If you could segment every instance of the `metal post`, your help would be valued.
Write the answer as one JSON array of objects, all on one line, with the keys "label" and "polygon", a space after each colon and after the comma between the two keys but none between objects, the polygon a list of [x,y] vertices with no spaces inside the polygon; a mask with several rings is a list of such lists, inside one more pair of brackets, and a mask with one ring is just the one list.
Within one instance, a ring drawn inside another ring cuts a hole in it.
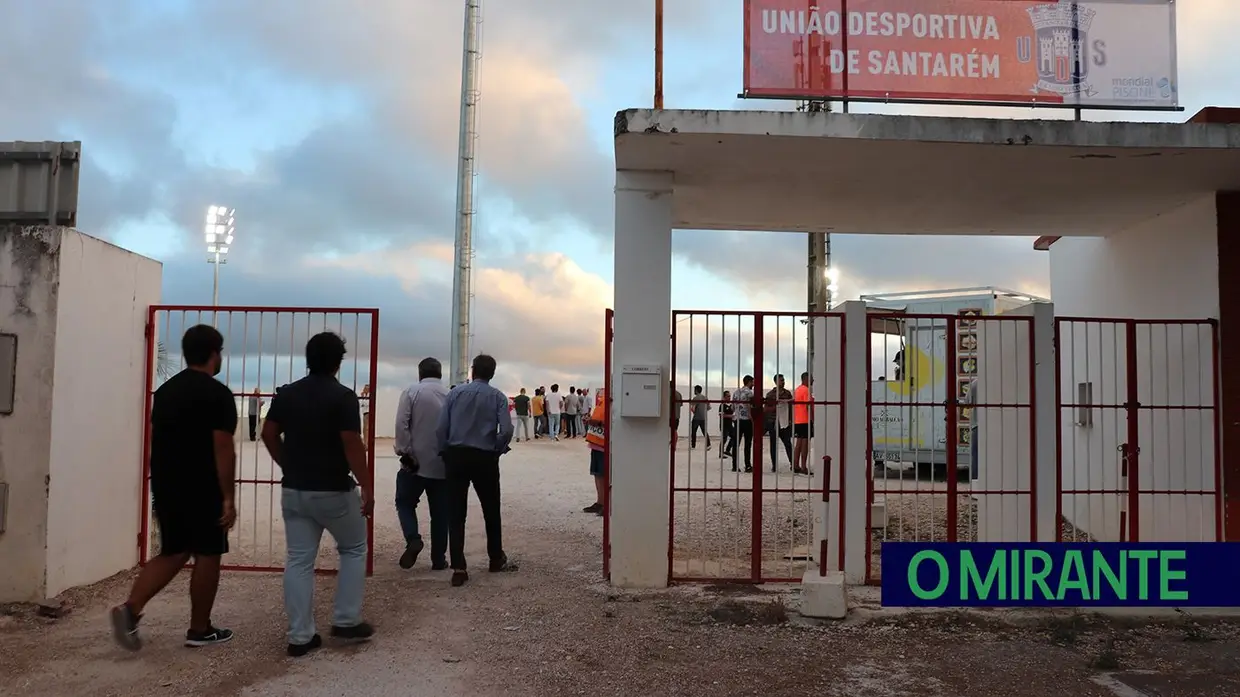
[{"label": "metal post", "polygon": [[213,275],[213,286],[212,307],[218,307],[219,303],[219,270],[221,257],[218,251],[214,254],[213,267],[214,265]]},{"label": "metal post", "polygon": [[460,384],[468,380],[468,371],[472,290],[472,227],[476,212],[473,197],[476,172],[475,143],[477,138],[476,121],[478,97],[478,71],[481,54],[480,40],[481,0],[466,0],[465,11],[459,135],[458,170],[453,291],[450,377],[453,384]]},{"label": "metal post", "polygon": [[[810,313],[829,311],[831,299],[826,276],[830,263],[830,233],[810,233],[809,238],[807,290],[808,294],[807,306]],[[808,323],[807,361],[809,366],[814,366],[814,339],[816,323],[812,317]]]},{"label": "metal post", "polygon": [[654,97],[654,109],[664,109],[663,83],[663,0],[655,0],[655,74]]}]

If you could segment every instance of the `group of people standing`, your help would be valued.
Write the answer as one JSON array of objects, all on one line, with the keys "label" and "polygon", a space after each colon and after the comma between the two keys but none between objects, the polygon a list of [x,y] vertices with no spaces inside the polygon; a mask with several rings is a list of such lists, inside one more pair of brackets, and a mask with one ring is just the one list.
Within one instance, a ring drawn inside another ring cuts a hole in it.
[{"label": "group of people standing", "polygon": [[[288,621],[288,655],[303,656],[322,645],[313,613],[314,569],[324,530],[332,535],[340,557],[330,636],[343,641],[363,641],[372,638],[375,629],[361,618],[369,544],[367,519],[374,514],[375,490],[363,440],[362,405],[357,394],[336,379],[346,352],[345,339],[330,331],[311,336],[305,347],[307,376],[276,391],[261,429],[261,441],[282,473],[280,502],[285,531],[284,603]],[[183,643],[196,648],[231,641],[234,632],[213,623],[212,612],[219,584],[222,555],[229,553],[229,531],[236,525],[236,450],[237,406],[231,390],[216,378],[223,364],[224,338],[213,326],[198,325],[184,332],[181,352],[188,367],[162,384],[153,395],[150,419],[150,486],[160,538],[158,555],[148,561],[132,585],[127,599],[109,612],[113,637],[126,650],[142,648],[139,626],[146,605],[192,560],[190,624]],[[482,504],[488,541],[489,569],[494,572],[517,571],[502,549],[498,458],[510,450],[513,428],[506,395],[489,385],[497,368],[493,357],[481,354],[473,360],[473,380],[450,390],[442,385],[440,362],[430,357],[419,364],[419,383],[403,393],[397,419],[396,453],[402,465],[397,478],[397,508],[407,541],[400,565],[412,568],[423,546],[417,527],[416,502],[424,493],[429,502],[432,569],[452,569],[451,585],[462,586],[468,579],[463,539],[470,485]]]},{"label": "group of people standing", "polygon": [[586,422],[592,407],[588,390],[569,386],[567,392],[561,393],[559,384],[552,384],[549,391],[544,385],[536,388],[532,397],[527,394],[526,388],[521,388],[519,393],[513,400],[514,415],[516,420],[517,434],[516,441],[527,440],[546,438],[557,441],[562,437],[570,439],[586,436]]},{"label": "group of people standing", "polygon": [[[762,418],[761,432],[769,437],[769,452],[772,472],[778,471],[778,444],[782,443],[794,474],[813,474],[809,464],[809,439],[813,437],[813,403],[810,374],[806,372],[801,374],[801,382],[794,392],[787,390],[784,375],[774,375],[774,385],[759,402],[755,395],[754,378],[748,374],[742,378],[742,386],[734,392],[724,390],[720,402],[721,458],[732,458],[732,471],[739,471],[737,447],[743,454],[744,472],[752,472],[752,442],[755,435],[754,412]],[[711,449],[711,441],[707,426],[712,403],[705,395],[701,385],[696,385],[688,403],[691,417],[690,449],[696,448],[699,430],[704,437],[705,449]],[[672,384],[671,393],[671,425],[674,445],[677,441],[681,410],[685,401]]]}]

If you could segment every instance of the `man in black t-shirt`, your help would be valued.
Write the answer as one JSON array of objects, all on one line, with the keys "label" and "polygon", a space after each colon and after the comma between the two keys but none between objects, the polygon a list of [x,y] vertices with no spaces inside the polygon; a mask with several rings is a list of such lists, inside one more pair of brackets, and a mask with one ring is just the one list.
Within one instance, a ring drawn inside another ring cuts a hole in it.
[{"label": "man in black t-shirt", "polygon": [[191,621],[184,644],[195,647],[227,642],[234,636],[230,630],[218,628],[211,623],[211,613],[219,581],[221,556],[228,552],[228,533],[235,521],[234,485],[235,467],[234,435],[238,419],[234,397],[229,388],[215,379],[222,362],[223,336],[210,325],[198,325],[187,330],[182,340],[182,354],[189,367],[165,382],[154,393],[150,418],[150,488],[160,536],[160,554],[148,562],[134,582],[127,602],[112,609],[111,618],[115,640],[123,647],[134,651],[142,647],[137,625],[147,603],[166,586],[193,557],[194,561],[191,583]]},{"label": "man in black t-shirt", "polygon": [[284,573],[285,606],[289,621],[288,654],[301,657],[321,645],[321,637],[315,631],[313,600],[315,562],[324,529],[333,536],[340,556],[331,636],[344,639],[367,640],[373,635],[373,628],[361,619],[368,550],[368,521],[373,511],[374,490],[362,436],[359,396],[336,379],[346,350],[342,337],[326,331],[311,338],[306,345],[307,376],[283,388],[274,397],[263,426],[262,439],[275,463],[282,469],[282,507],[287,545],[287,560]]}]

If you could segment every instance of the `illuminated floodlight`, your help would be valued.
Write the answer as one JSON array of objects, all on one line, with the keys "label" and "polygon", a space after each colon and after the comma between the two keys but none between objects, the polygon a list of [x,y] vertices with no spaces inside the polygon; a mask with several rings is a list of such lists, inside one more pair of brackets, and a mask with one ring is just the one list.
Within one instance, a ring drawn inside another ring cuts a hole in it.
[{"label": "illuminated floodlight", "polygon": [[215,265],[213,287],[213,305],[218,307],[219,266],[227,261],[226,257],[235,239],[235,210],[229,207],[215,204],[208,206],[204,229],[204,238],[208,254],[207,262]]}]

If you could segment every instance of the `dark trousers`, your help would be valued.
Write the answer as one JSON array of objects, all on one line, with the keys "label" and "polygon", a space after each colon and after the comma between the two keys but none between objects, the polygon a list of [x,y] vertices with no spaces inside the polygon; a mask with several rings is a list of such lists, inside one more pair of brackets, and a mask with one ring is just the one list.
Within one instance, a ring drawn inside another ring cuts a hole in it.
[{"label": "dark trousers", "polygon": [[252,413],[249,417],[249,438],[251,442],[256,441],[257,436],[258,416]]},{"label": "dark trousers", "polygon": [[730,454],[732,450],[736,447],[736,428],[734,419],[728,418],[722,420],[721,427],[721,451],[726,454]]},{"label": "dark trousers", "polygon": [[576,415],[565,414],[561,414],[561,424],[566,437],[573,438],[578,436]]},{"label": "dark trousers", "polygon": [[775,470],[777,466],[777,437],[784,445],[790,463],[792,460],[792,425],[780,429],[775,423],[767,423],[766,429],[769,440],[770,457],[772,470]]},{"label": "dark trousers", "polygon": [[502,562],[505,558],[502,542],[502,523],[501,519],[499,457],[498,453],[463,447],[450,447],[443,455],[447,470],[447,481],[450,502],[449,543],[450,565],[453,570],[467,570],[464,551],[469,489],[472,485],[481,506],[486,531],[488,556],[492,563]]},{"label": "dark trousers", "polygon": [[697,433],[699,429],[704,437],[706,445],[709,449],[710,445],[710,437],[707,431],[705,420],[697,420],[695,419],[691,421],[691,436],[690,438],[691,448],[696,447],[697,437]]},{"label": "dark trousers", "polygon": [[449,512],[446,508],[447,500],[446,481],[422,477],[403,468],[397,472],[395,504],[402,532],[407,542],[416,539],[421,539],[417,509],[421,497],[425,494],[430,516],[429,532],[430,536],[430,553],[432,564],[440,564],[446,561],[449,535]]},{"label": "dark trousers", "polygon": [[752,420],[741,419],[737,419],[738,437],[734,444],[733,457],[734,467],[737,460],[736,448],[743,452],[743,458],[745,469],[751,469],[752,465],[752,443],[754,435]]}]

